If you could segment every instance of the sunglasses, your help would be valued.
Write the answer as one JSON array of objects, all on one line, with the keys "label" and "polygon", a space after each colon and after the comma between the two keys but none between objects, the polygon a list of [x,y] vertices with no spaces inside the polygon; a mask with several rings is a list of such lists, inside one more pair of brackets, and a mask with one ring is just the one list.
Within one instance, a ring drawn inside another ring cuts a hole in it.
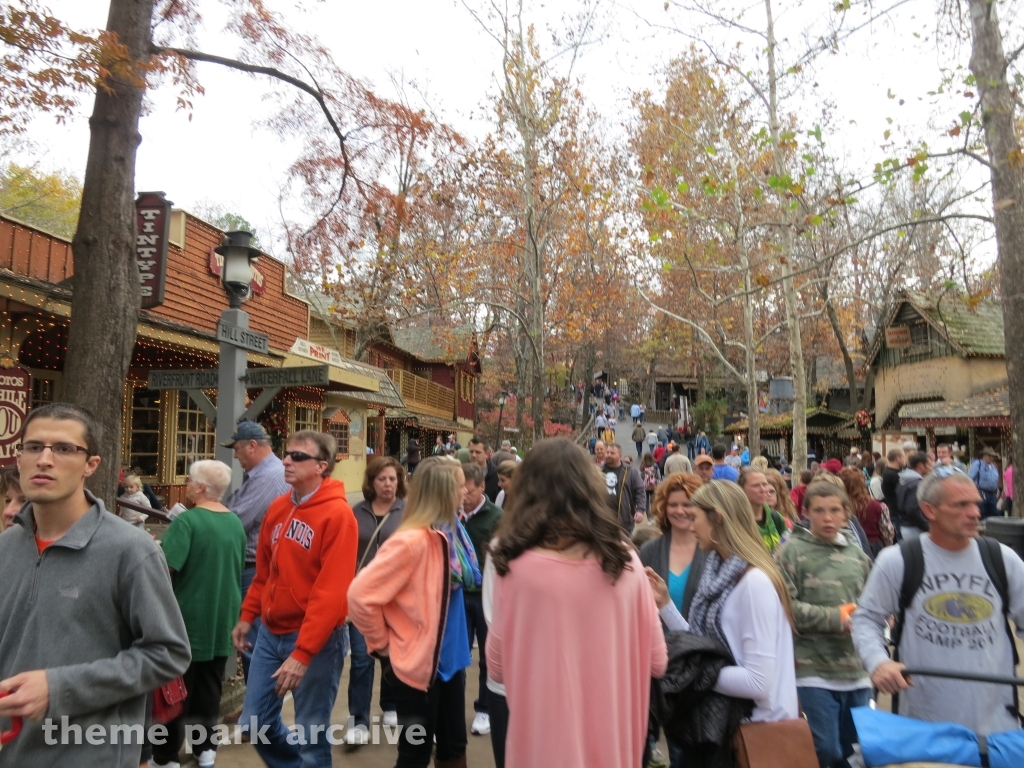
[{"label": "sunglasses", "polygon": [[289,451],[283,454],[294,462],[302,462],[311,460],[322,461],[326,461],[316,456],[313,456],[301,451]]}]

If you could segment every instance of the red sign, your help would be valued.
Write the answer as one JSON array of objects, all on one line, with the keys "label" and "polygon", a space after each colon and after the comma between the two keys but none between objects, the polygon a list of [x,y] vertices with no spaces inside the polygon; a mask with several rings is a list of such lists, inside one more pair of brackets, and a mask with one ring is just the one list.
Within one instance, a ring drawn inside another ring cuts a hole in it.
[{"label": "red sign", "polygon": [[[263,295],[266,290],[266,275],[260,267],[258,263],[250,262],[251,276],[250,288],[252,294]],[[210,272],[219,277],[222,273],[223,267],[223,256],[215,252],[214,248],[211,248],[210,255],[209,266]]]},{"label": "red sign", "polygon": [[141,192],[136,201],[137,221],[135,255],[139,271],[142,295],[141,308],[153,308],[164,303],[169,232],[172,203],[166,199],[163,192]]},{"label": "red sign", "polygon": [[31,377],[27,370],[19,367],[0,369],[0,467],[15,464],[17,453],[14,446],[19,442],[23,423],[29,408],[31,388]]}]

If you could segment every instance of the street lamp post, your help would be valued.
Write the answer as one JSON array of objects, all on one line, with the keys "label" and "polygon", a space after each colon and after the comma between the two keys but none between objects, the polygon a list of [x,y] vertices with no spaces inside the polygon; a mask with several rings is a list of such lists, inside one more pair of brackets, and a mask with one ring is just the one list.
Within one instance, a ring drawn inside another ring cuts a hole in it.
[{"label": "street lamp post", "polygon": [[[230,440],[238,421],[245,409],[245,386],[241,378],[246,374],[247,350],[221,340],[220,347],[216,435],[217,439],[216,458],[232,467],[232,488],[237,487],[241,480],[241,467],[234,461],[232,449],[222,444]],[[230,306],[221,313],[220,323],[244,329],[249,329],[249,316],[241,307],[242,300],[248,293],[251,280],[251,264],[256,261],[260,253],[259,249],[252,247],[252,233],[245,231],[226,232],[223,244],[214,250],[223,257],[222,276],[223,287],[229,298]]]},{"label": "street lamp post", "polygon": [[499,417],[497,425],[497,432],[495,450],[499,450],[501,445],[503,409],[507,398],[507,392],[503,390],[499,393],[497,401],[499,405]]}]

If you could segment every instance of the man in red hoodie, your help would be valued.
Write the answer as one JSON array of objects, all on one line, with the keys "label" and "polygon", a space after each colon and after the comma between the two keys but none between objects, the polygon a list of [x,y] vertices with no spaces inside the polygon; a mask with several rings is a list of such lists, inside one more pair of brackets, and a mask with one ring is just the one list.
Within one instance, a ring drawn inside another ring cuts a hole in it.
[{"label": "man in red hoodie", "polygon": [[[236,649],[247,650],[246,636],[256,616],[262,619],[254,648],[240,726],[250,729],[250,739],[269,768],[299,768],[303,766],[331,767],[330,739],[340,744],[340,734],[331,733],[330,715],[335,701],[347,647],[347,592],[356,570],[358,526],[347,500],[344,484],[329,477],[335,465],[336,444],[332,436],[308,430],[295,433],[288,442],[284,461],[285,480],[293,490],[272,502],[266,513],[258,542],[256,575],[242,605],[241,618],[232,633]],[[291,737],[281,718],[282,699],[289,692],[293,693],[297,734]]]}]

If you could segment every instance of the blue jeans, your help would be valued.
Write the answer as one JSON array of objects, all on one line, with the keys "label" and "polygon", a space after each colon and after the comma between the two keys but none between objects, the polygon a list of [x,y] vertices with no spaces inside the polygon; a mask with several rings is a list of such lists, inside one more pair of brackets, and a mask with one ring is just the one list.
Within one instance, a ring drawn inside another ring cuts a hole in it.
[{"label": "blue jeans", "polygon": [[980,510],[982,519],[995,516],[1002,516],[1004,513],[997,509],[997,493],[992,491],[979,491],[982,497],[982,502],[980,506]]},{"label": "blue jeans", "polygon": [[[250,650],[243,652],[241,657],[244,681],[248,682],[249,672],[252,656],[252,652],[255,645],[261,623],[261,619],[257,616],[254,620],[247,636],[247,640],[250,645]],[[241,594],[243,603],[256,573],[256,567],[243,569],[241,580]]]},{"label": "blue jeans", "polygon": [[[348,727],[365,726],[369,728],[372,693],[376,660],[367,651],[365,638],[353,624],[349,624],[348,629],[351,654],[350,659],[350,680],[348,688],[348,709],[351,722]],[[382,674],[379,701],[381,710],[385,712],[395,710],[391,687]]]},{"label": "blue jeans", "polygon": [[[257,729],[269,726],[261,735],[270,743],[263,743],[256,732],[250,732],[250,737],[260,757],[269,768],[331,768],[331,746],[327,738],[348,644],[346,627],[342,625],[334,630],[318,654],[312,658],[300,685],[293,693],[296,725],[302,726],[304,738],[297,744],[288,744],[289,731],[281,719],[282,699],[275,693],[275,681],[270,678],[294,651],[298,633],[275,635],[261,624],[253,652],[241,723],[248,726],[251,717],[255,717]],[[320,726],[318,732],[314,732],[314,726]]]},{"label": "blue jeans", "polygon": [[854,707],[868,706],[871,693],[870,687],[846,692],[838,692],[820,688],[798,687],[798,700],[812,731],[815,748],[821,768],[848,768],[847,758],[853,754],[853,745],[858,739],[851,712]]}]

